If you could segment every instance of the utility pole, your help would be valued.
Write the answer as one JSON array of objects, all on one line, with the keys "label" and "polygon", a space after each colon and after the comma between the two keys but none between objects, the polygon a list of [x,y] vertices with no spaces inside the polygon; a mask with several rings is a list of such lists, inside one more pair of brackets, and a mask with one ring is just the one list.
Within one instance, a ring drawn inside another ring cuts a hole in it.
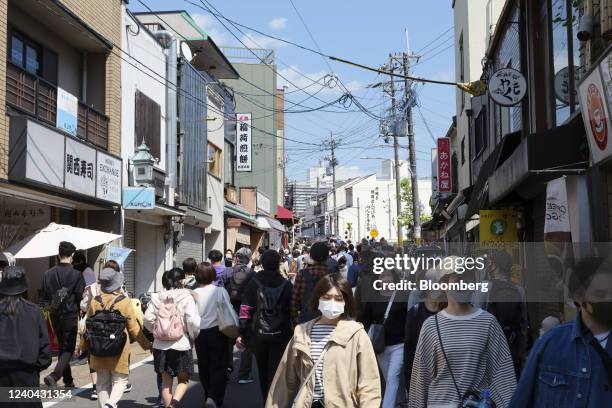
[{"label": "utility pole", "polygon": [[[403,253],[403,240],[401,222],[399,215],[401,212],[401,189],[399,173],[400,166],[399,159],[399,146],[398,137],[395,124],[396,126],[397,111],[395,94],[394,77],[390,75],[389,86],[389,94],[391,98],[391,113],[394,147],[394,174],[395,178],[397,223],[397,238],[398,244]],[[389,72],[393,74],[394,68],[394,63],[393,56],[390,52],[389,56],[388,67]],[[391,209],[389,206],[389,216]]]},{"label": "utility pole", "polygon": [[334,140],[333,134],[334,133],[330,132],[330,139],[329,143],[331,154],[330,163],[332,167],[332,183],[333,205],[333,229],[332,233],[337,237],[339,233],[338,227],[337,211],[336,190],[336,169],[337,161],[335,155],[335,149],[339,144],[339,142]]},{"label": "utility pole", "polygon": [[[411,178],[412,199],[413,213],[413,231],[415,243],[418,246],[421,242],[421,232],[420,205],[418,187],[417,168],[413,127],[412,106],[412,94],[411,81],[404,77],[404,85],[406,109],[407,133],[408,138],[409,158]],[[402,60],[403,62],[403,72],[405,77],[409,76],[410,62],[410,58],[420,58],[417,56],[404,51]]]}]

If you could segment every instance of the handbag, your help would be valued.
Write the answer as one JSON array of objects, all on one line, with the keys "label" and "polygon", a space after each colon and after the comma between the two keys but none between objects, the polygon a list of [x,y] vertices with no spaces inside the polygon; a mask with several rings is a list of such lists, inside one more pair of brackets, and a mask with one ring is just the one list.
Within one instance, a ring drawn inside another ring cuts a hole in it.
[{"label": "handbag", "polygon": [[328,342],[323,349],[319,357],[316,361],[311,369],[308,374],[302,382],[299,387],[291,405],[292,408],[295,408],[298,397],[310,379],[314,374],[318,365],[322,362],[323,358],[329,347],[330,343]]},{"label": "handbag", "polygon": [[368,331],[368,335],[370,339],[375,353],[378,354],[384,352],[386,346],[385,339],[385,335],[384,326],[387,320],[390,313],[390,310],[396,295],[396,291],[394,291],[387,305],[382,324],[372,323]]},{"label": "handbag", "polygon": [[[478,391],[468,390],[462,395],[457,384],[455,377],[452,371],[451,366],[446,354],[443,344],[438,321],[438,314],[434,315],[437,334],[439,342],[445,361],[447,365],[456,391],[460,402],[458,406],[459,408],[463,408],[477,406],[481,399],[481,395]],[[493,407],[495,408],[495,405],[493,401],[489,401],[493,404]]]},{"label": "handbag", "polygon": [[217,320],[219,329],[226,337],[233,339],[238,337],[238,318],[228,297],[223,296],[222,291],[226,289],[219,287],[216,289],[217,293]]}]

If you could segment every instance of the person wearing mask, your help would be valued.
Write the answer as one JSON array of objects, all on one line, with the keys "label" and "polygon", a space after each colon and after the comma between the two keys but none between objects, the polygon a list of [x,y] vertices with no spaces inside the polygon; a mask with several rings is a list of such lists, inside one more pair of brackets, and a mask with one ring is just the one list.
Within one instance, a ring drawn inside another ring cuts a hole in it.
[{"label": "person wearing mask", "polygon": [[225,253],[225,261],[224,263],[226,268],[231,268],[233,265],[234,258],[234,254],[232,250],[231,249],[227,249]]},{"label": "person wearing mask", "polygon": [[196,270],[198,265],[195,259],[191,257],[184,259],[182,264],[182,268],[185,275],[184,287],[188,289],[194,289],[200,286],[199,285],[196,280],[195,273],[196,275]]},{"label": "person wearing mask", "polygon": [[301,270],[306,268],[310,262],[310,257],[309,255],[310,251],[310,247],[306,245],[305,245],[302,250],[301,254],[298,259],[299,264],[298,271],[302,271]]},{"label": "person wearing mask", "polygon": [[[242,301],[245,290],[248,284],[255,274],[254,270],[248,267],[248,263],[252,256],[251,250],[245,247],[238,249],[235,255],[236,264],[232,268],[226,269],[223,279],[224,286],[229,293],[230,299],[235,312],[239,315]],[[248,384],[254,381],[251,376],[253,355],[250,347],[245,347],[241,353],[240,362],[240,366],[238,374],[238,384]],[[230,347],[230,356],[233,365],[233,356],[231,356],[232,347]]]},{"label": "person wearing mask", "polygon": [[226,363],[228,351],[228,338],[219,330],[218,321],[218,304],[221,298],[229,302],[229,295],[225,289],[212,284],[216,278],[216,270],[207,262],[203,262],[197,267],[196,277],[199,287],[194,290],[200,317],[200,331],[195,343],[195,348],[198,360],[198,372],[201,384],[205,392],[205,402],[207,408],[215,408],[223,404],[226,385]]},{"label": "person wearing mask", "polygon": [[58,380],[63,377],[64,387],[74,387],[72,372],[69,364],[76,347],[80,303],[85,289],[85,281],[81,272],[75,269],[72,264],[74,254],[76,249],[71,242],[62,241],[59,245],[58,252],[58,264],[44,273],[42,283],[42,298],[50,304],[51,321],[58,343],[58,359],[53,371],[44,378],[44,383],[50,387],[55,387]]},{"label": "person wearing mask", "polygon": [[[128,383],[130,350],[131,350],[129,338],[134,338],[144,350],[151,350],[151,344],[143,334],[142,329],[136,318],[132,302],[122,291],[124,280],[123,274],[110,267],[106,267],[100,273],[99,280],[100,294],[92,298],[87,314],[88,318],[92,319],[95,314],[102,310],[113,310],[124,316],[126,323],[125,332],[126,340],[119,355],[115,356],[97,356],[90,352],[90,366],[96,373],[97,378],[96,389],[100,408],[115,408],[122,396]],[[91,345],[87,337],[83,337],[77,353],[87,350]]]},{"label": "person wearing mask", "polygon": [[266,408],[283,408],[289,406],[300,408],[347,407],[379,408],[381,403],[380,379],[375,356],[371,343],[362,325],[354,321],[356,307],[351,288],[347,281],[336,275],[326,275],[320,279],[314,289],[310,307],[320,315],[314,319],[297,326],[294,335],[286,348],[267,397]]},{"label": "person wearing mask", "polygon": [[511,281],[511,274],[513,262],[511,255],[507,251],[497,250],[491,256],[492,261],[488,271],[492,280],[488,281],[488,288],[487,292],[478,291],[474,293],[473,306],[482,308],[495,316],[503,331],[508,342],[517,376],[520,372],[520,363],[527,345],[527,336],[528,322],[525,289]]},{"label": "person wearing mask", "polygon": [[[51,355],[47,327],[40,308],[27,300],[28,282],[24,268],[20,266],[5,266],[1,272],[0,287],[0,368],[0,387],[14,388],[19,387],[39,387],[40,381],[40,372],[51,365]],[[0,405],[15,408],[36,406],[42,408],[42,404],[39,400],[35,403],[21,403],[16,401]]]},{"label": "person wearing mask", "polygon": [[[162,280],[164,290],[160,293],[153,294],[144,316],[144,326],[154,334],[153,351],[155,372],[162,375],[162,398],[165,407],[177,407],[186,391],[189,379],[193,373],[192,343],[199,334],[201,319],[191,290],[183,288],[184,272],[179,268],[173,268],[165,273]],[[172,391],[173,377],[177,378],[177,387]],[[173,324],[175,320],[180,320],[180,327]]]},{"label": "person wearing mask", "polygon": [[[460,406],[467,395],[477,393],[481,396],[488,391],[489,397],[498,408],[508,407],[516,386],[516,380],[511,356],[505,336],[495,317],[486,311],[474,307],[471,303],[473,294],[469,291],[453,289],[445,292],[448,302],[447,307],[425,321],[421,329],[413,363],[408,408],[420,408],[428,406]],[[458,274],[452,266],[457,263],[456,257],[447,257],[442,260],[442,268],[436,270],[437,280],[443,283],[458,284],[462,281],[469,284],[474,282],[473,270]]]},{"label": "person wearing mask", "polygon": [[239,314],[240,324],[240,336],[235,343],[242,351],[246,347],[251,347],[256,359],[262,396],[264,400],[267,394],[275,372],[281,360],[283,351],[291,336],[291,325],[289,311],[292,289],[292,284],[280,275],[279,268],[281,258],[279,253],[274,250],[266,250],[261,258],[263,270],[255,274],[246,287]]},{"label": "person wearing mask", "polygon": [[329,259],[329,248],[326,242],[317,242],[310,247],[310,255],[311,263],[304,269],[298,272],[294,284],[294,288],[291,303],[291,320],[294,327],[298,324],[308,321],[317,316],[311,311],[309,306],[310,302],[310,297],[315,285],[321,277],[330,273],[330,269],[327,263]]},{"label": "person wearing mask", "polygon": [[[365,299],[366,303],[361,317],[361,321],[368,332],[372,324],[380,324],[384,333],[384,350],[377,355],[378,363],[386,384],[382,408],[395,408],[400,385],[404,358],[404,328],[407,311],[404,293],[390,290],[383,290],[374,292],[371,299]],[[387,270],[381,275],[382,283],[398,282],[398,278],[393,271]]]},{"label": "person wearing mask", "polygon": [[262,270],[263,270],[263,268],[261,264],[261,255],[258,250],[258,252],[253,253],[252,257],[251,258],[251,268],[252,268],[254,272],[258,272]]},{"label": "person wearing mask", "polygon": [[223,273],[226,267],[223,262],[223,254],[218,250],[214,249],[209,252],[208,257],[210,261],[216,272],[216,278],[214,283],[217,287],[223,285],[222,280]]},{"label": "person wearing mask", "polygon": [[529,355],[510,405],[511,408],[550,407],[582,407],[586,408],[609,407],[612,399],[612,326],[612,259],[593,257],[579,261],[569,272],[568,291],[579,311],[575,320],[552,328],[537,341]]},{"label": "person wearing mask", "polygon": [[[408,396],[410,392],[410,382],[415,355],[419,337],[423,323],[430,317],[436,314],[442,309],[446,307],[446,303],[441,301],[443,297],[443,293],[439,291],[424,291],[420,293],[419,302],[408,310],[406,317],[404,333],[404,361],[403,365],[406,393]],[[424,279],[434,283],[438,283],[436,270],[432,269],[426,272]]]}]

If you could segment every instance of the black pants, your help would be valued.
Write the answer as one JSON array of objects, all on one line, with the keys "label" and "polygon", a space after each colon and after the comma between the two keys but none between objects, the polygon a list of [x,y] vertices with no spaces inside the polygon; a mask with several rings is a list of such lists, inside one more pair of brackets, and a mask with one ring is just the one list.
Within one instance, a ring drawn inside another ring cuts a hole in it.
[{"label": "black pants", "polygon": [[56,381],[63,377],[64,384],[68,384],[73,383],[73,379],[70,364],[69,364],[76,347],[78,315],[66,315],[64,316],[56,316],[52,317],[53,328],[57,338],[59,348],[58,353],[58,360],[52,374]]},{"label": "black pants", "polygon": [[[14,388],[19,387],[34,387],[38,388],[40,384],[38,371],[34,369],[8,370],[3,369],[0,375],[0,387]],[[14,402],[0,403],[0,407],[16,407],[14,408],[25,407],[31,408],[36,407],[42,407],[42,402],[38,401],[34,402],[26,402],[12,401]],[[6,397],[8,393],[4,392]]]},{"label": "black pants", "polygon": [[220,332],[217,326],[211,328],[201,330],[199,335],[196,340],[195,347],[198,360],[198,370],[201,384],[205,392],[205,398],[210,398],[214,400],[217,405],[222,405],[224,398],[227,376],[227,362],[228,342],[227,337]]},{"label": "black pants", "polygon": [[251,378],[252,364],[253,355],[252,351],[250,347],[246,347],[241,353],[240,358],[240,364],[238,376],[238,380],[245,380]]},{"label": "black pants", "polygon": [[276,371],[280,363],[288,341],[278,342],[257,342],[253,342],[253,352],[255,356],[257,364],[259,376],[259,380],[263,399],[265,402]]}]

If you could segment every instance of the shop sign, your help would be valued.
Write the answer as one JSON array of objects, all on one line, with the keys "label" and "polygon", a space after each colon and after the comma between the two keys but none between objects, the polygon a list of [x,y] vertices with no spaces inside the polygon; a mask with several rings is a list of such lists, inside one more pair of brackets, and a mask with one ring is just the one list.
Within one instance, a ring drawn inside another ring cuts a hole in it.
[{"label": "shop sign", "polygon": [[550,181],[547,185],[546,207],[544,234],[559,232],[569,233],[570,231],[569,209],[567,199],[567,194],[565,178],[563,177]]},{"label": "shop sign", "polygon": [[521,102],[525,96],[527,88],[526,79],[520,71],[510,68],[503,68],[494,73],[489,80],[488,85],[489,94],[494,101],[496,103],[503,106],[514,106]]},{"label": "shop sign", "polygon": [[96,196],[96,150],[71,138],[67,138],[65,152],[65,188],[77,192],[94,197]]},{"label": "shop sign", "polygon": [[[554,82],[554,89],[556,98],[567,106],[570,102],[570,81],[569,66],[562,69],[555,75]],[[578,84],[580,77],[580,73],[576,66],[574,68],[574,84]],[[574,89],[574,98],[576,98],[578,93]]]},{"label": "shop sign", "polygon": [[437,148],[433,148],[431,149],[432,181],[432,196],[436,201],[439,193],[438,188],[438,167],[437,152]]},{"label": "shop sign", "polygon": [[57,104],[56,127],[74,136],[77,136],[78,112],[78,98],[60,87],[57,87]]},{"label": "shop sign", "polygon": [[113,260],[118,263],[121,268],[130,254],[133,250],[128,248],[109,245],[107,247],[107,260]]},{"label": "shop sign", "polygon": [[252,157],[252,140],[251,117],[251,113],[236,113],[237,121],[236,123],[238,139],[237,144],[237,149],[236,172],[250,172],[252,169],[251,161]]},{"label": "shop sign", "polygon": [[96,195],[98,198],[118,204],[121,204],[122,176],[122,161],[116,158],[98,151],[97,154],[97,172]]},{"label": "shop sign", "polygon": [[510,209],[503,209],[499,210],[480,210],[480,242],[490,244],[516,242],[518,241],[518,237],[516,225],[517,224],[518,214],[516,210]]},{"label": "shop sign", "polygon": [[602,80],[602,76],[599,69],[595,69],[579,84],[579,97],[582,115],[586,131],[592,159],[593,163],[596,164],[609,158],[612,154],[612,143],[609,143],[610,135],[610,123],[609,106],[606,100],[606,96]]},{"label": "shop sign", "polygon": [[437,166],[438,188],[438,193],[452,193],[452,172],[451,165],[450,142],[450,138],[437,138]]},{"label": "shop sign", "polygon": [[122,205],[124,209],[147,210],[155,208],[156,201],[155,196],[155,187],[123,187],[123,198]]}]

